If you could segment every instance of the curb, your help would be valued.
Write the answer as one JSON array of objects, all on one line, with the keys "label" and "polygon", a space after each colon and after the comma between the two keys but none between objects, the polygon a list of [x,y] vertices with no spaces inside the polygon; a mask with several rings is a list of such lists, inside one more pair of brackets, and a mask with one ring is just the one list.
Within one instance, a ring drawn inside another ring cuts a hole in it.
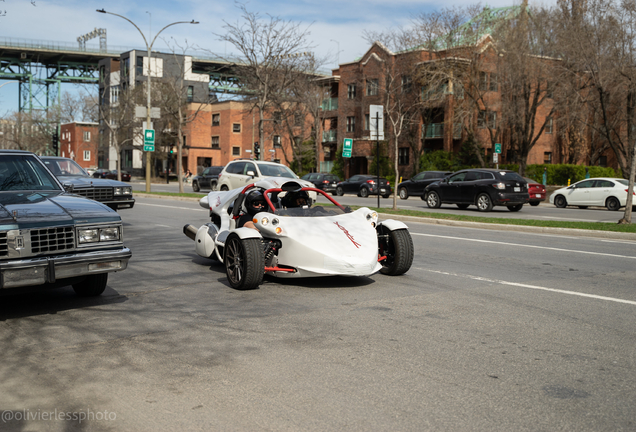
[{"label": "curb", "polygon": [[[459,227],[519,232],[585,237],[625,240],[631,240],[636,241],[636,233],[625,233],[605,231],[574,229],[569,228],[543,227],[476,222],[460,221],[422,217],[397,215],[378,212],[381,219],[392,219],[404,222],[409,222]],[[149,198],[168,199],[182,201],[187,201],[198,202],[200,198],[179,197],[147,194],[138,192],[134,192],[134,196]]]}]

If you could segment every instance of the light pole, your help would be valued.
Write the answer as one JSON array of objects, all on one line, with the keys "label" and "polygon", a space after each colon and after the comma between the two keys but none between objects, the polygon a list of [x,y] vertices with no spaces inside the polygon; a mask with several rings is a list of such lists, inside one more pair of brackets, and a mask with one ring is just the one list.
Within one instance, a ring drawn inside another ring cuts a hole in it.
[{"label": "light pole", "polygon": [[337,66],[339,66],[339,55],[340,51],[339,46],[339,42],[335,40],[331,39],[330,41],[335,42],[337,45],[337,64],[338,62]]},{"label": "light pole", "polygon": [[[141,30],[133,21],[121,15],[106,11],[102,9],[96,12],[114,15],[124,19],[132,24],[140,33],[143,39],[147,49],[147,57],[148,61],[147,76],[147,119],[146,126],[149,130],[151,122],[151,53],[152,47],[157,38],[162,31],[171,26],[178,24],[200,24],[194,20],[190,21],[184,21],[174,22],[163,27],[155,36],[150,44]],[[149,151],[146,154],[146,192],[151,192],[150,179],[150,173],[151,155]]]}]

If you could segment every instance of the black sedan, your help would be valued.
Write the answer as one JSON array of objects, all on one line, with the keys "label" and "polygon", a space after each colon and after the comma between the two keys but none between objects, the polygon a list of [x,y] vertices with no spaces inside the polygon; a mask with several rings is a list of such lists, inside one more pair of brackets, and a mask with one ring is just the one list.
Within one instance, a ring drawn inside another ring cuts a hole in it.
[{"label": "black sedan", "polygon": [[398,184],[397,189],[400,199],[408,199],[409,196],[423,196],[424,190],[431,183],[438,181],[452,173],[453,172],[441,171],[423,171],[413,177]]},{"label": "black sedan", "polygon": [[367,197],[370,195],[376,195],[379,193],[384,198],[388,198],[392,192],[390,184],[387,179],[380,177],[380,183],[378,188],[378,180],[377,176],[364,174],[359,175],[355,175],[346,180],[339,183],[336,188],[336,195],[341,196],[347,193],[354,193],[361,197]]},{"label": "black sedan", "polygon": [[333,174],[327,173],[310,173],[303,176],[302,179],[313,183],[316,188],[328,192],[335,194],[337,185],[340,181],[339,177]]},{"label": "black sedan", "polygon": [[511,211],[519,211],[529,199],[528,186],[526,181],[515,171],[488,169],[466,169],[458,172],[437,182],[430,184],[425,190],[425,199],[429,208],[438,208],[443,204],[456,204],[458,208],[465,209],[471,205],[476,205],[479,211],[490,211],[495,206],[505,206]]},{"label": "black sedan", "polygon": [[219,175],[224,167],[222,166],[212,166],[204,169],[201,174],[196,176],[192,177],[192,187],[194,192],[198,192],[202,189],[216,190],[217,183]]},{"label": "black sedan", "polygon": [[115,210],[126,208],[133,208],[135,201],[133,197],[131,186],[119,181],[103,178],[90,177],[76,162],[68,158],[48,156],[42,156],[41,159],[47,167],[68,190],[75,194],[83,196],[103,203]]}]

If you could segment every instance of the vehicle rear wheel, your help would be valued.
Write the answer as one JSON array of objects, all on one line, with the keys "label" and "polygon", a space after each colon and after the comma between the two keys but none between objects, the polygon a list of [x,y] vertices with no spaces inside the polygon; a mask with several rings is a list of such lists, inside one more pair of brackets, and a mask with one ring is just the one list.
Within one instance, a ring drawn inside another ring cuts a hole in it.
[{"label": "vehicle rear wheel", "polygon": [[532,206],[538,206],[540,203],[540,201],[535,201],[528,203]]},{"label": "vehicle rear wheel", "polygon": [[408,199],[409,195],[408,191],[405,187],[401,187],[399,191],[399,195],[400,199],[404,199],[402,200]]},{"label": "vehicle rear wheel", "polygon": [[620,203],[618,199],[614,197],[609,197],[606,202],[606,206],[609,211],[618,211],[620,207]]},{"label": "vehicle rear wheel", "polygon": [[227,185],[222,185],[220,189],[222,191],[228,191],[229,189]]},{"label": "vehicle rear wheel", "polygon": [[199,186],[198,181],[194,181],[192,184],[193,190],[194,192],[198,192],[200,191],[200,187]]},{"label": "vehicle rear wheel", "polygon": [[481,193],[477,198],[477,207],[479,211],[484,212],[492,211],[493,205],[492,201],[490,197],[487,193]]},{"label": "vehicle rear wheel", "polygon": [[519,204],[517,205],[507,206],[508,210],[512,212],[517,212],[522,209],[523,205],[524,204]]},{"label": "vehicle rear wheel", "polygon": [[339,196],[343,196],[344,194],[343,188],[339,186],[336,189],[336,195]]},{"label": "vehicle rear wheel", "polygon": [[468,208],[469,206],[469,204],[456,204],[456,205],[460,210],[464,210]]},{"label": "vehicle rear wheel", "polygon": [[555,196],[554,203],[557,208],[565,208],[567,205],[567,201],[564,196],[560,195],[556,197]]},{"label": "vehicle rear wheel", "polygon": [[387,275],[396,276],[406,273],[410,268],[412,264],[414,253],[414,249],[412,239],[407,229],[399,229],[394,231],[390,231],[386,228],[380,225],[378,233],[381,237],[378,242],[379,246],[379,255],[387,258],[381,261],[382,267],[380,272]]},{"label": "vehicle rear wheel", "polygon": [[386,194],[381,196],[384,198],[385,198],[385,199],[390,197],[390,194]]},{"label": "vehicle rear wheel", "polygon": [[264,272],[264,258],[262,242],[260,238],[254,238],[242,239],[234,233],[229,235],[225,244],[224,259],[228,281],[233,288],[240,290],[245,290],[257,288],[262,283]]},{"label": "vehicle rear wheel", "polygon": [[85,280],[81,282],[72,285],[73,289],[78,296],[85,297],[99,296],[103,293],[106,287],[108,279],[108,273],[101,273],[87,276]]},{"label": "vehicle rear wheel", "polygon": [[428,193],[426,201],[429,208],[439,208],[441,205],[441,201],[437,192],[433,191],[432,191]]},{"label": "vehicle rear wheel", "polygon": [[369,192],[368,188],[364,187],[362,187],[359,191],[358,196],[365,198],[366,198],[369,196]]}]

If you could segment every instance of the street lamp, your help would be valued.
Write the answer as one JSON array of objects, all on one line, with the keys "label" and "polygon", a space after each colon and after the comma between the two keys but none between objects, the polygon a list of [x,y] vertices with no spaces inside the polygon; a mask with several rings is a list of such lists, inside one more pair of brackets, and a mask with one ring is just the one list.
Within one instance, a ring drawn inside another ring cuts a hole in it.
[{"label": "street lamp", "polygon": [[341,51],[340,52],[339,46],[339,42],[335,40],[331,39],[330,41],[335,42],[337,45],[337,64],[338,62],[337,66],[339,66],[339,55]]},{"label": "street lamp", "polygon": [[[147,72],[147,120],[146,127],[150,129],[151,117],[151,53],[152,47],[157,38],[162,31],[171,26],[178,24],[200,24],[194,20],[190,21],[184,21],[174,22],[163,27],[155,36],[150,44],[141,30],[133,21],[121,15],[106,11],[103,9],[97,9],[96,12],[117,16],[124,19],[130,23],[138,30],[142,37],[146,46],[147,50],[148,65]],[[151,157],[150,152],[146,152],[146,192],[151,192],[150,181],[150,169]]]}]

